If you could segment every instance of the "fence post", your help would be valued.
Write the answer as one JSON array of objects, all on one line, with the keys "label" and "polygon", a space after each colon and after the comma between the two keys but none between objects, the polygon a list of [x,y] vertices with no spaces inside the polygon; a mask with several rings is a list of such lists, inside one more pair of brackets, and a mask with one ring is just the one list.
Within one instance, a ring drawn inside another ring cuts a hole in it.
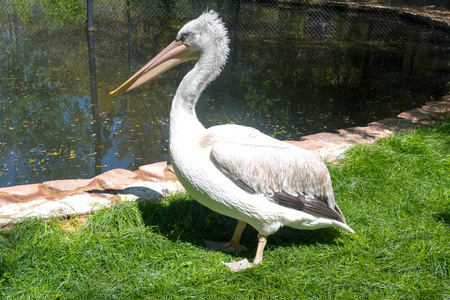
[{"label": "fence post", "polygon": [[94,31],[94,26],[93,9],[93,0],[87,0],[87,30],[90,32]]}]

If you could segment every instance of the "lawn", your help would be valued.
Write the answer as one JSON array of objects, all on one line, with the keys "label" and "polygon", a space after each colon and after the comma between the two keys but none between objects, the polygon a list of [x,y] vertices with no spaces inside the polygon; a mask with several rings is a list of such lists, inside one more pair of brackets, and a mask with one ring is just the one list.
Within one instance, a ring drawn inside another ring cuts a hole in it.
[{"label": "lawn", "polygon": [[286,228],[269,237],[263,262],[259,266],[236,273],[231,272],[221,263],[254,256],[257,244],[256,231],[248,226],[241,241],[249,248],[243,252],[231,254],[207,250],[204,246],[203,239],[226,241],[231,237],[236,221],[217,214],[201,206],[186,194],[174,195],[160,203],[124,202],[96,212],[87,218],[73,217],[68,220],[54,219],[27,219],[8,230],[0,233],[0,299],[171,299],[175,298],[218,299],[450,299],[450,121],[428,127],[381,140],[377,144],[355,146],[337,163],[329,163],[337,202],[356,234],[347,234],[337,229],[330,228],[313,231],[303,231]]}]

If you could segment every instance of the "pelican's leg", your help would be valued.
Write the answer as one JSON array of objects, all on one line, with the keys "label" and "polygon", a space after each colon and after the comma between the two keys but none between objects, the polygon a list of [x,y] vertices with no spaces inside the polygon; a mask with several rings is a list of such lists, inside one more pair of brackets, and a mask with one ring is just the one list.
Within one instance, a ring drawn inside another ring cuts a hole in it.
[{"label": "pelican's leg", "polygon": [[246,222],[242,221],[243,220],[238,220],[234,233],[230,242],[221,245],[220,247],[222,251],[226,252],[241,251],[246,249],[246,247],[240,244],[242,234],[246,226]]},{"label": "pelican's leg", "polygon": [[258,244],[256,253],[255,257],[253,261],[253,264],[258,264],[262,261],[263,257],[263,252],[265,247],[267,243],[267,237],[260,234],[258,234]]},{"label": "pelican's leg", "polygon": [[238,220],[238,222],[231,240],[230,242],[219,242],[209,241],[205,240],[206,247],[212,249],[217,250],[221,250],[228,253],[230,252],[237,251],[245,250],[247,248],[239,243],[241,239],[242,235],[247,223],[241,220]]},{"label": "pelican's leg", "polygon": [[225,263],[224,264],[229,267],[231,271],[237,272],[241,270],[249,268],[257,264],[261,263],[261,262],[263,258],[263,253],[265,246],[267,243],[267,237],[260,234],[258,234],[258,244],[255,258],[252,260],[245,259],[237,262]]}]

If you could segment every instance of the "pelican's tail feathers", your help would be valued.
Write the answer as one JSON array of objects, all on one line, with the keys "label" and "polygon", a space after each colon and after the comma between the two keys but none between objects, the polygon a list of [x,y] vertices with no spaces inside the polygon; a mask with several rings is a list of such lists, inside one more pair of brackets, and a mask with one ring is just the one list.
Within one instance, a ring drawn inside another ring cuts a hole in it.
[{"label": "pelican's tail feathers", "polygon": [[335,225],[340,228],[346,232],[355,233],[355,231],[350,227],[346,224],[341,222],[334,222]]}]

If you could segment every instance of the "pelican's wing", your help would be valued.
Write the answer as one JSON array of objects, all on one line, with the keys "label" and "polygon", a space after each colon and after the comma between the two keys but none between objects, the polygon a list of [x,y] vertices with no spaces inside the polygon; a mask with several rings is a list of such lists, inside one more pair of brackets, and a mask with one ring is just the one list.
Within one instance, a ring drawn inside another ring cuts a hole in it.
[{"label": "pelican's wing", "polygon": [[345,219],[334,201],[334,196],[329,173],[324,163],[311,152],[277,140],[265,135],[254,129],[240,126],[219,126],[210,131],[207,139],[211,148],[210,156],[211,160],[218,169],[237,185],[247,192],[254,194],[263,194],[270,200],[281,205],[306,212],[313,215],[337,220],[345,223]]}]

